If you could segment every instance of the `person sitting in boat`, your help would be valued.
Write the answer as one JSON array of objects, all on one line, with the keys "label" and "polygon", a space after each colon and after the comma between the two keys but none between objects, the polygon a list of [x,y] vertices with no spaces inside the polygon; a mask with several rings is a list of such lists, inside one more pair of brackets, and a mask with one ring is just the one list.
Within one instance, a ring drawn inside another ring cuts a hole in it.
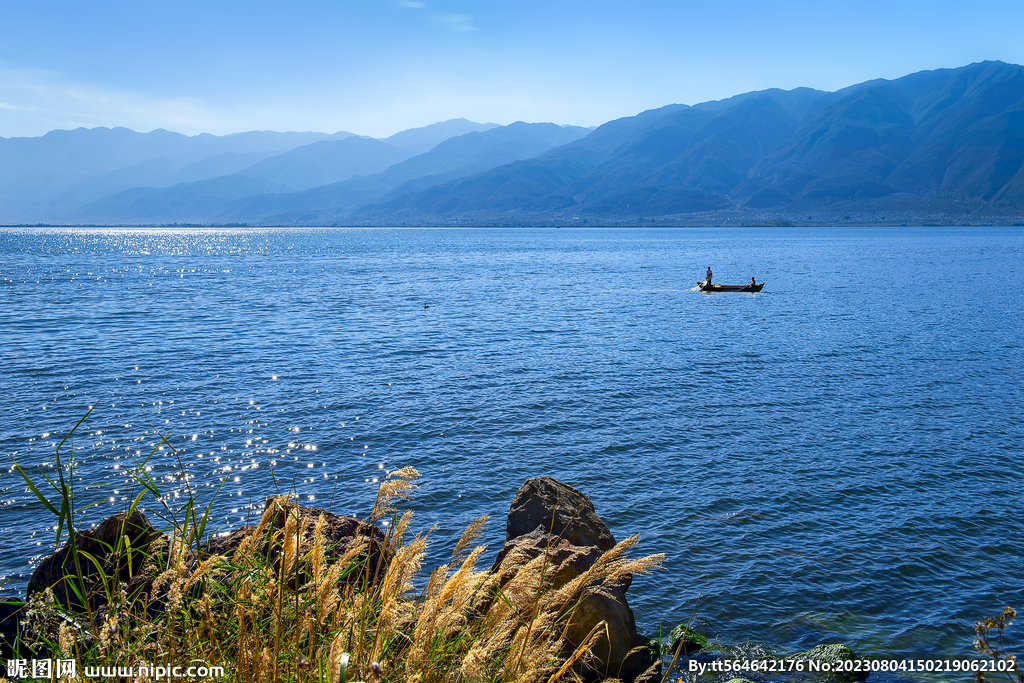
[{"label": "person sitting in boat", "polygon": [[710,285],[712,281],[713,274],[711,269],[710,266],[707,267],[705,284]]},{"label": "person sitting in boat", "polygon": [[752,277],[750,282],[749,285],[751,287],[757,286],[756,285],[755,277]]}]

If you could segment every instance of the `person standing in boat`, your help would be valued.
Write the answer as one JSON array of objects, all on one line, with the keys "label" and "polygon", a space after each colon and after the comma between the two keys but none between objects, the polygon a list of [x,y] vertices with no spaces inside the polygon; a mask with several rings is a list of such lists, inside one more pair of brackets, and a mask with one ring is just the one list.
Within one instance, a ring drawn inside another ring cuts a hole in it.
[{"label": "person standing in boat", "polygon": [[706,272],[706,278],[705,283],[706,285],[710,285],[712,281],[713,274],[711,269],[708,265]]}]

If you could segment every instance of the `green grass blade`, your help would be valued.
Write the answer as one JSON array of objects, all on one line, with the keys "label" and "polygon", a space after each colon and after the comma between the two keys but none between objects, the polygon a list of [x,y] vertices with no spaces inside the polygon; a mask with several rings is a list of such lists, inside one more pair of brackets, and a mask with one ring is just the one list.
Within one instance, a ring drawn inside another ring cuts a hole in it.
[{"label": "green grass blade", "polygon": [[61,512],[59,512],[39,490],[31,480],[21,466],[16,463],[15,462],[14,467],[22,477],[29,488],[39,501],[56,516],[63,518]]},{"label": "green grass blade", "polygon": [[88,417],[94,409],[95,405],[90,406],[87,412],[69,432],[56,447],[58,454],[60,449],[64,444],[74,433],[77,429]]}]

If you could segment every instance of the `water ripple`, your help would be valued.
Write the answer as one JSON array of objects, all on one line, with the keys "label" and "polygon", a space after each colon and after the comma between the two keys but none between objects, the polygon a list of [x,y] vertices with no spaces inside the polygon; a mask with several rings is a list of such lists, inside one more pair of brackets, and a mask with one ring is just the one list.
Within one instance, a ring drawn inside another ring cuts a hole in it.
[{"label": "water ripple", "polygon": [[[80,501],[102,503],[84,514],[85,523],[123,507],[138,490],[128,471],[144,462],[172,512],[190,486],[205,501],[223,484],[215,509],[220,530],[236,527],[259,513],[264,497],[282,488],[345,514],[366,514],[381,476],[400,466],[415,465],[425,476],[413,507],[422,528],[438,523],[432,559],[444,558],[465,524],[484,512],[495,518],[486,535],[492,549],[502,541],[508,503],[523,479],[547,473],[589,494],[618,539],[639,531],[643,550],[668,555],[661,574],[638,578],[629,594],[643,631],[686,620],[706,579],[698,620],[711,634],[732,643],[754,640],[787,651],[839,639],[868,654],[901,657],[970,655],[973,620],[1024,603],[1020,566],[1022,405],[1020,311],[1024,310],[1024,230],[949,229],[519,230],[0,229],[0,361],[3,365],[0,484],[0,587],[18,588],[53,543],[53,523],[10,467],[15,460],[33,477],[55,473],[54,445],[93,403],[97,406],[73,444]],[[766,280],[759,295],[707,295],[691,286],[709,262],[730,281]]]}]

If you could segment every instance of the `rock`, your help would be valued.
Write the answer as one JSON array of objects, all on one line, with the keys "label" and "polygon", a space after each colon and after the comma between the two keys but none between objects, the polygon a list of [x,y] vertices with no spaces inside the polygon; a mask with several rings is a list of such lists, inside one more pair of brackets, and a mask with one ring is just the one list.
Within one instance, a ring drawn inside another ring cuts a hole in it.
[{"label": "rock", "polygon": [[357,575],[353,575],[351,583],[356,584],[366,581],[370,584],[374,584],[383,579],[394,553],[388,545],[384,532],[376,526],[352,517],[345,517],[329,512],[323,508],[308,508],[286,499],[267,499],[266,508],[272,506],[274,500],[280,501],[281,511],[275,514],[272,524],[274,528],[284,529],[286,520],[285,510],[294,511],[299,515],[300,523],[304,525],[305,531],[303,542],[304,547],[312,547],[313,533],[317,518],[323,514],[326,523],[324,527],[324,537],[327,547],[324,554],[325,561],[337,559],[346,553],[350,545],[357,539],[365,539],[369,549],[357,555],[353,561],[361,566]]},{"label": "rock", "polygon": [[732,678],[725,682],[728,683],[754,683],[754,682],[744,678]]},{"label": "rock", "polygon": [[[77,550],[99,559],[104,573],[109,577],[116,577],[119,582],[127,582],[139,572],[148,555],[150,544],[163,535],[149,523],[148,519],[141,511],[133,510],[129,516],[123,513],[104,519],[97,527],[78,532],[74,534]],[[69,539],[62,548],[42,561],[32,574],[26,589],[27,597],[51,587],[56,600],[70,609],[82,609],[85,605],[69,585],[76,575],[76,568]],[[107,602],[97,567],[83,555],[79,553],[79,565],[83,576],[86,595],[93,610]]]},{"label": "rock", "polygon": [[[584,641],[598,623],[604,620],[607,624],[607,638],[601,638],[591,647],[600,674],[613,675],[622,668],[623,663],[632,648],[637,635],[633,612],[628,606],[623,590],[617,587],[610,590],[609,594],[596,593],[588,596],[578,605],[565,632],[565,637],[572,651]],[[622,681],[631,681],[623,676]]]},{"label": "rock", "polygon": [[[546,530],[539,527],[521,536],[505,542],[491,569],[492,572],[502,572],[501,566],[510,554],[515,556],[516,562],[509,562],[508,566],[519,566],[547,552],[549,553],[550,563],[558,584],[562,585],[590,568],[604,552],[595,546],[578,546],[565,539],[550,535]],[[502,578],[502,585],[511,576]]]},{"label": "rock", "polygon": [[[589,569],[603,553],[615,546],[615,540],[607,526],[598,516],[588,498],[574,488],[549,477],[540,477],[526,481],[512,500],[506,526],[506,540],[491,569],[499,575],[498,584],[504,586],[521,566],[544,553],[549,552],[550,565],[546,572],[555,588],[559,588]],[[602,589],[587,596],[578,606],[565,632],[566,653],[574,651],[601,621],[606,621],[608,637],[598,640],[592,648],[595,662],[600,662],[600,676],[616,676],[621,671],[622,681],[631,681],[648,667],[638,668],[650,656],[641,652],[630,654],[637,647],[646,648],[648,644],[638,640],[634,616],[625,597],[631,578],[626,577],[617,584],[605,585]]]},{"label": "rock", "polygon": [[[834,667],[848,661],[855,661],[859,659],[852,649],[842,644],[821,644],[806,652],[792,655],[788,659],[818,662]],[[865,671],[856,672],[852,671],[848,672],[842,671],[831,675],[835,677],[850,680],[861,680],[868,677],[869,672]]]},{"label": "rock", "polygon": [[680,624],[673,628],[669,635],[669,639],[671,643],[669,654],[674,655],[682,641],[683,647],[680,653],[683,656],[695,654],[708,647],[708,642],[705,636],[687,627],[687,624]]},{"label": "rock", "polygon": [[[84,555],[91,555],[99,560],[104,574],[116,580],[115,584],[127,584],[130,597],[147,596],[147,612],[163,609],[166,587],[161,591],[153,591],[154,580],[168,564],[171,555],[184,551],[186,567],[193,570],[200,561],[212,555],[228,555],[237,548],[245,536],[255,531],[257,527],[251,526],[236,530],[225,536],[208,539],[196,554],[193,549],[182,549],[180,537],[163,534],[153,527],[143,512],[134,509],[130,515],[120,514],[104,519],[97,527],[74,533],[89,606],[94,611],[107,602],[98,568]],[[354,518],[336,515],[320,508],[307,508],[282,497],[267,498],[265,509],[271,510],[270,529],[284,530],[288,513],[297,514],[302,532],[301,548],[311,548],[316,521],[322,514],[325,519],[324,537],[326,541],[324,557],[327,561],[341,557],[356,538],[366,538],[369,549],[356,557],[356,562],[366,562],[367,570],[352,578],[352,582],[369,580],[371,584],[382,577],[393,553],[387,545],[384,532]],[[81,611],[86,607],[69,584],[75,579],[76,571],[69,540],[59,551],[42,561],[32,574],[27,587],[27,597],[51,587],[56,601],[70,609]],[[262,539],[262,551],[279,562],[281,542],[272,545]],[[300,582],[308,578],[300,574],[293,581]],[[122,551],[115,557],[115,548]]]},{"label": "rock", "polygon": [[350,545],[359,538],[365,539],[369,549],[358,555],[354,561],[359,564],[366,563],[366,567],[354,579],[354,583],[366,579],[372,584],[382,578],[393,556],[393,552],[386,542],[386,536],[380,528],[352,517],[340,516],[320,508],[305,507],[285,498],[279,497],[267,498],[265,508],[269,509],[275,505],[279,506],[273,517],[271,526],[275,529],[284,530],[287,518],[286,513],[297,513],[300,525],[304,530],[301,547],[312,547],[316,522],[321,515],[325,518],[324,537],[326,546],[324,555],[325,561],[341,558],[348,550]]},{"label": "rock", "polygon": [[254,525],[248,525],[232,531],[222,536],[214,536],[208,539],[201,547],[203,559],[213,555],[228,555],[237,548],[245,537],[254,532],[258,527]]},{"label": "rock", "polygon": [[14,658],[13,650],[20,631],[20,620],[24,615],[26,604],[23,600],[10,596],[2,596],[0,600],[0,661]]},{"label": "rock", "polygon": [[[603,553],[597,546],[576,546],[565,539],[550,535],[540,526],[529,533],[505,543],[491,570],[499,575],[498,584],[504,587],[520,568],[547,551],[549,558],[546,574],[556,588],[563,586],[589,569]],[[634,617],[626,602],[624,585],[606,585],[604,593],[591,595],[578,607],[566,633],[570,652],[582,643],[600,621],[606,621],[612,647],[607,641],[599,641],[592,651],[598,660],[609,663],[609,671],[615,671],[631,648],[636,632]]]},{"label": "rock", "polygon": [[638,634],[633,642],[633,647],[623,660],[618,673],[619,679],[636,683],[658,683],[661,679],[663,671],[659,642]]},{"label": "rock", "polygon": [[[316,523],[320,516],[324,516],[325,561],[339,558],[345,554],[353,541],[360,537],[366,540],[369,550],[357,556],[355,562],[362,563],[367,562],[368,566],[357,576],[352,577],[353,582],[367,580],[372,584],[382,577],[394,552],[387,546],[385,534],[378,528],[352,517],[341,516],[320,508],[304,507],[282,496],[273,496],[265,500],[265,512],[272,511],[269,528],[276,531],[284,531],[288,514],[296,514],[298,518],[298,528],[303,529],[300,544],[304,552],[312,547]],[[257,530],[258,526],[251,525],[233,531],[226,536],[211,538],[203,547],[203,557],[217,554],[230,555],[241,543],[244,538]],[[280,542],[271,546],[266,539],[259,539],[258,546],[267,556],[279,561],[281,551]],[[301,576],[296,581],[300,583],[307,577]]]},{"label": "rock", "polygon": [[[140,569],[132,577],[127,586],[127,595],[131,606],[130,611],[136,612],[143,607],[149,618],[154,619],[165,611],[170,593],[171,581],[164,581],[156,588],[157,579],[166,569],[177,566],[178,560],[182,562],[186,571],[195,571],[201,557],[191,547],[185,548],[183,539],[176,533],[162,535],[149,544],[147,558]],[[195,584],[189,590],[188,597],[197,597],[201,592],[201,585]]]},{"label": "rock", "polygon": [[604,552],[615,546],[615,541],[607,526],[596,513],[592,503],[586,496],[572,487],[549,477],[538,477],[526,481],[517,492],[511,504],[506,526],[506,542],[524,535],[539,527],[578,546],[595,546]]}]

